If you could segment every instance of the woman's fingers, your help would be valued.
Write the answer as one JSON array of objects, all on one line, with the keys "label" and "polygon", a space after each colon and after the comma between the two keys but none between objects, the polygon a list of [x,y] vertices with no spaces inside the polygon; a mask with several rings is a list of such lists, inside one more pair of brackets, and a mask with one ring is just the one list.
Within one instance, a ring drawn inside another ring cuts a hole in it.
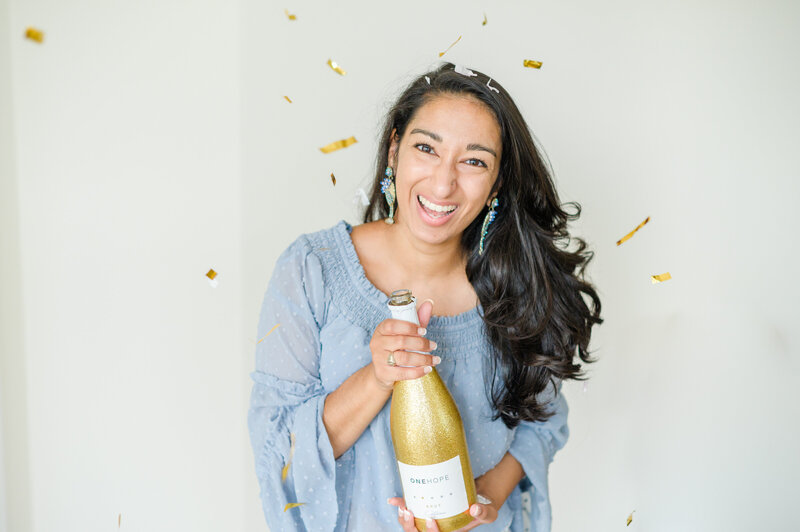
[{"label": "woman's fingers", "polygon": [[396,366],[414,367],[421,366],[436,366],[441,360],[441,358],[435,355],[428,355],[397,350],[398,351],[392,351]]},{"label": "woman's fingers", "polygon": [[398,511],[398,522],[402,527],[405,532],[413,532],[417,531],[412,513],[406,509],[404,499],[400,497],[392,497],[387,500],[387,503],[397,507]]}]

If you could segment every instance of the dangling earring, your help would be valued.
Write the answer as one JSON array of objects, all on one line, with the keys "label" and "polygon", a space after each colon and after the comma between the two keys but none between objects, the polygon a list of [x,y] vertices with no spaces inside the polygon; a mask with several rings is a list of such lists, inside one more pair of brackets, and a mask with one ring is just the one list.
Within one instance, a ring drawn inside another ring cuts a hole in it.
[{"label": "dangling earring", "polygon": [[499,204],[498,198],[494,198],[490,204],[490,209],[486,215],[482,226],[480,242],[479,243],[479,255],[482,255],[484,251],[484,242],[488,232],[489,227],[496,217],[496,213],[495,209]]},{"label": "dangling earring", "polygon": [[394,218],[395,196],[396,192],[393,171],[391,167],[387,166],[385,173],[386,177],[381,182],[381,191],[384,195],[389,207],[389,214],[387,218],[385,218],[385,223],[390,224],[394,224]]}]

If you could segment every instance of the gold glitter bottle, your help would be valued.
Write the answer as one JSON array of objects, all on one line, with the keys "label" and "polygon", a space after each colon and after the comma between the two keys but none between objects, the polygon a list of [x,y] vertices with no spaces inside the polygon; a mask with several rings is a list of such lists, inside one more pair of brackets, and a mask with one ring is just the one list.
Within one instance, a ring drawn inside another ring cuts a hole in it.
[{"label": "gold glitter bottle", "polygon": [[[468,509],[476,500],[476,493],[462,420],[454,400],[435,368],[431,372],[417,379],[396,381],[392,395],[390,417],[391,433],[406,505],[414,513],[417,529],[426,531],[425,519],[434,518],[442,532],[454,531],[473,521]],[[388,306],[393,318],[419,324],[415,300],[410,290],[399,290],[392,293]]]}]

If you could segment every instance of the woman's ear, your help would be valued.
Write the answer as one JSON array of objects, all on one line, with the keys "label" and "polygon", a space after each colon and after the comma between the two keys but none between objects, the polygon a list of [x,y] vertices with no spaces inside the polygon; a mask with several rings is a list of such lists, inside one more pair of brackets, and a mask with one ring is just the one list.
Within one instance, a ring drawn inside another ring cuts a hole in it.
[{"label": "woman's ear", "polygon": [[388,158],[388,165],[394,168],[396,168],[397,154],[399,147],[399,138],[396,129],[393,129],[391,135],[391,142],[389,147]]}]

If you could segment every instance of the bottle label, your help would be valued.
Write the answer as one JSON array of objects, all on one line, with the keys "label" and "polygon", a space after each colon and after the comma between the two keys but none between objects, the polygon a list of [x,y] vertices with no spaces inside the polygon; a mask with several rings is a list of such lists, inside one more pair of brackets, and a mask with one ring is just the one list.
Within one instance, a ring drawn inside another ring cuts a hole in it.
[{"label": "bottle label", "polygon": [[469,507],[462,470],[460,456],[458,455],[446,461],[430,465],[411,465],[398,461],[398,465],[406,504],[416,518],[433,518],[438,519],[447,518],[467,511]]}]

